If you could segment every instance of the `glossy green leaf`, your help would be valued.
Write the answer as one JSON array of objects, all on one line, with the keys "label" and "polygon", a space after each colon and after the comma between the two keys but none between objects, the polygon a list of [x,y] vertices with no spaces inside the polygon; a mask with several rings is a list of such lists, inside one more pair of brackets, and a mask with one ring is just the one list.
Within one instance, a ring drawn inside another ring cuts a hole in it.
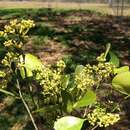
[{"label": "glossy green leaf", "polygon": [[118,73],[128,72],[129,70],[129,66],[122,66],[124,67],[116,68],[114,70],[114,74],[120,74]]},{"label": "glossy green leaf", "polygon": [[25,67],[21,67],[20,69],[20,73],[23,79],[26,77],[30,77],[34,75],[33,74],[31,70],[26,67],[25,69]]},{"label": "glossy green leaf", "polygon": [[120,63],[119,59],[113,52],[109,52],[110,57],[110,61],[109,62],[113,64],[117,67],[119,67]]},{"label": "glossy green leaf", "polygon": [[96,102],[96,95],[92,90],[88,90],[86,94],[78,101],[75,103],[73,107],[76,108],[84,107],[92,104]]},{"label": "glossy green leaf", "polygon": [[31,54],[26,54],[25,57],[25,67],[29,68],[30,70],[34,70],[40,68],[42,68],[42,62],[35,56]]},{"label": "glossy green leaf", "polygon": [[54,129],[57,130],[81,130],[83,124],[85,120],[86,119],[81,119],[76,117],[70,116],[65,116],[67,117],[63,117],[57,120],[54,124]]},{"label": "glossy green leaf", "polygon": [[82,65],[77,65],[76,69],[75,70],[75,74],[77,75],[81,74],[84,68],[84,66]]},{"label": "glossy green leaf", "polygon": [[123,72],[125,73],[120,73],[114,77],[113,81],[112,79],[112,84],[113,88],[122,93],[129,95],[130,93],[130,72]]},{"label": "glossy green leaf", "polygon": [[20,59],[21,57],[21,62],[25,63],[23,68],[22,66],[21,69],[21,75],[24,79],[26,76],[29,77],[33,76],[33,75],[32,71],[37,70],[42,70],[42,62],[35,56],[31,54],[26,54],[24,59],[21,55]]}]

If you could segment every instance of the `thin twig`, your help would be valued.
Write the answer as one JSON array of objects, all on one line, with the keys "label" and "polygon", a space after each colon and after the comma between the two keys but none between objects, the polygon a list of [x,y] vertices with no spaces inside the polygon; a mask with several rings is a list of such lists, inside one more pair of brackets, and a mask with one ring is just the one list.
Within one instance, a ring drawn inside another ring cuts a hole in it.
[{"label": "thin twig", "polygon": [[88,108],[86,106],[83,116],[84,119],[87,113]]},{"label": "thin twig", "polygon": [[31,119],[33,125],[35,129],[36,130],[38,130],[38,128],[35,122],[30,110],[28,106],[23,97],[19,83],[18,79],[16,80],[17,82],[17,89],[18,87],[20,97],[29,115]]},{"label": "thin twig", "polygon": [[96,126],[91,129],[91,130],[95,130],[99,125],[96,125]]},{"label": "thin twig", "polygon": [[31,87],[32,87],[30,83],[30,80],[29,83],[28,90],[32,101],[36,109],[37,107],[38,109],[38,106],[35,101],[35,100],[31,91]]}]

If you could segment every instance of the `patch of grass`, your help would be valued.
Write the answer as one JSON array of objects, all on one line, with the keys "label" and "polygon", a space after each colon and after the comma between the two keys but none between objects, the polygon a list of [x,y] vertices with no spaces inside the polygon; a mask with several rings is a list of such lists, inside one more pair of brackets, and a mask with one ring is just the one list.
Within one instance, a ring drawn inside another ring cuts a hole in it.
[{"label": "patch of grass", "polygon": [[42,25],[44,24],[41,24],[37,25],[31,33],[31,35],[47,36],[52,37],[53,37],[54,33],[55,35],[55,30],[52,28],[48,26]]},{"label": "patch of grass", "polygon": [[33,36],[32,38],[32,42],[33,46],[37,47],[35,46],[41,46],[47,44],[49,40],[49,37],[47,36],[43,37],[45,36]]}]

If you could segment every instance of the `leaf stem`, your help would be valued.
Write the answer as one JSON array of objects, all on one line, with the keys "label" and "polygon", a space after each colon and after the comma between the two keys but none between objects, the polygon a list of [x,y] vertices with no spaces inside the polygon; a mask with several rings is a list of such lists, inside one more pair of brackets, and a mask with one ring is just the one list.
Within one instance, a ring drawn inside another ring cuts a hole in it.
[{"label": "leaf stem", "polygon": [[91,130],[95,130],[99,125],[97,124],[96,126],[91,129]]},{"label": "leaf stem", "polygon": [[18,87],[20,97],[29,115],[33,125],[35,129],[36,130],[38,130],[38,128],[35,122],[30,110],[26,102],[23,97],[20,86],[18,79],[16,80],[17,84],[17,89]]}]

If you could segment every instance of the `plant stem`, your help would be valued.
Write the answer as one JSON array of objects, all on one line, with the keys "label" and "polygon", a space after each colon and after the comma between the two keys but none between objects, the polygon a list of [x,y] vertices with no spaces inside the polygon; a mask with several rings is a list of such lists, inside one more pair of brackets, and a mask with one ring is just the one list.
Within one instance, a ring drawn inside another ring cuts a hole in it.
[{"label": "plant stem", "polygon": [[86,106],[83,116],[84,119],[87,113],[87,108]]},{"label": "plant stem", "polygon": [[16,80],[17,82],[17,89],[18,87],[20,97],[29,115],[33,125],[35,129],[36,130],[38,130],[38,128],[35,122],[30,110],[26,102],[23,97],[20,86],[18,79]]},{"label": "plant stem", "polygon": [[96,126],[91,129],[91,130],[95,130],[99,125],[96,125]]},{"label": "plant stem", "polygon": [[38,106],[35,101],[33,95],[31,91],[32,86],[31,85],[29,80],[28,92],[29,91],[30,96],[35,108],[36,108],[37,110]]}]

